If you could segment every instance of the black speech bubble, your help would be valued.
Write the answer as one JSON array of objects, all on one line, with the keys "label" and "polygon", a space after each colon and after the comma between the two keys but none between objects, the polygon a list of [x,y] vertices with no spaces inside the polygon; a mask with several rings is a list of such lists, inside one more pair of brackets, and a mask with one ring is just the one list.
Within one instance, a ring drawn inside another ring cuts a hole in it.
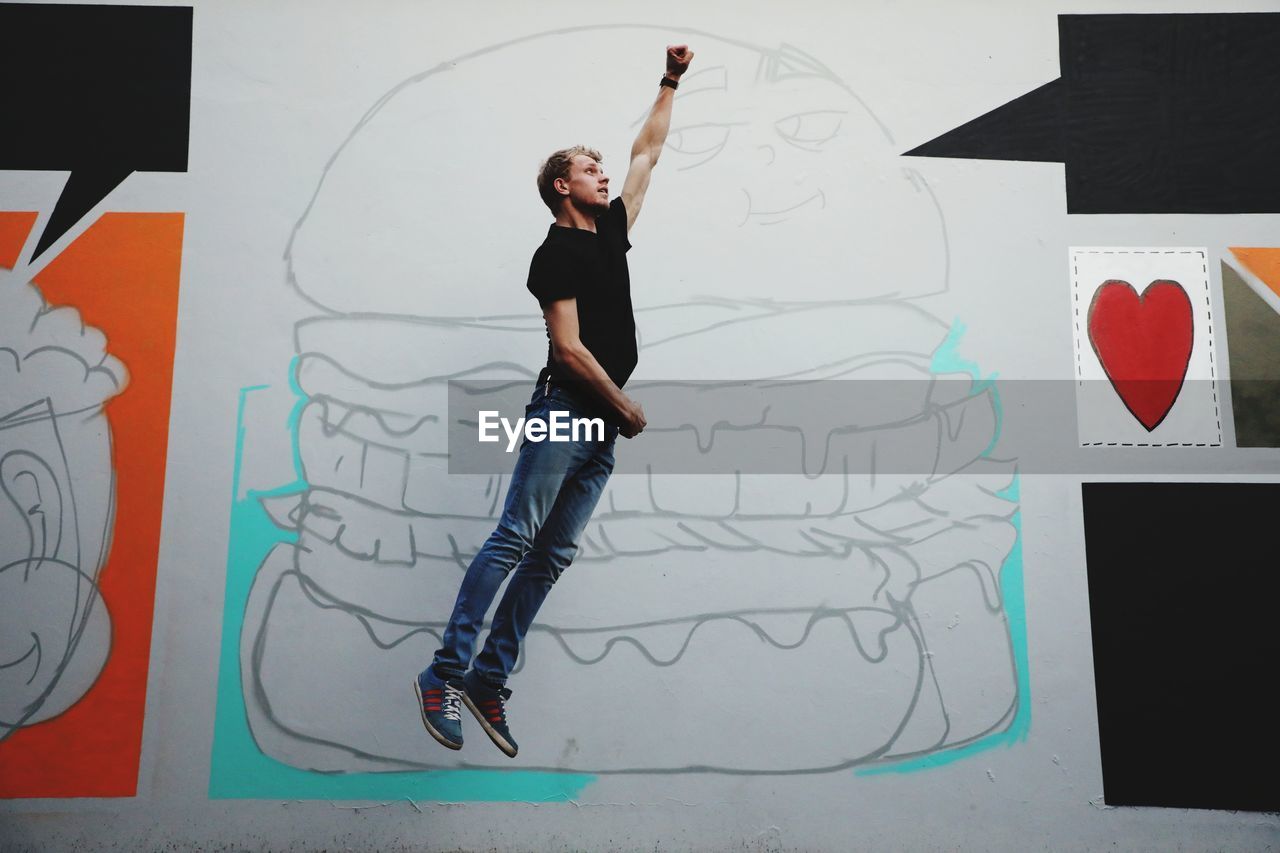
[{"label": "black speech bubble", "polygon": [[1068,213],[1280,213],[1280,14],[1272,13],[1058,15],[1061,77],[908,152],[907,156],[1064,162]]},{"label": "black speech bubble", "polygon": [[108,6],[0,3],[0,31],[6,35],[0,53],[0,109],[10,130],[0,136],[0,169],[72,171],[41,236],[33,257],[41,254],[133,171],[186,172],[188,160],[191,72],[192,7]]}]

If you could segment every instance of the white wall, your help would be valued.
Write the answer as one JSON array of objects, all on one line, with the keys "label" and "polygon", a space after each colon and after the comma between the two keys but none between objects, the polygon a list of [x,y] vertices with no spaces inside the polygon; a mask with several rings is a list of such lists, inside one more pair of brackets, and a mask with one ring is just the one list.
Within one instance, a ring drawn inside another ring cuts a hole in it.
[{"label": "white wall", "polygon": [[[190,171],[186,176],[133,175],[101,208],[187,212],[164,525],[138,797],[1,802],[5,847],[144,846],[486,849],[1262,849],[1278,837],[1275,815],[1108,806],[1103,803],[1078,476],[1023,473],[1016,498],[1007,491],[1014,468],[981,458],[995,425],[971,421],[957,477],[856,479],[851,488],[868,511],[841,524],[924,525],[891,548],[862,543],[840,558],[819,554],[792,516],[833,494],[802,478],[755,483],[753,520],[738,527],[756,546],[639,553],[659,538],[692,547],[699,509],[723,497],[723,480],[666,482],[675,517],[598,521],[588,532],[637,543],[629,554],[589,545],[546,602],[509,710],[522,755],[509,762],[472,725],[464,751],[445,754],[419,728],[408,681],[428,659],[462,573],[428,539],[474,553],[490,521],[473,506],[489,477],[433,478],[409,459],[433,440],[422,430],[370,462],[368,448],[438,405],[423,382],[481,366],[489,378],[532,377],[546,341],[523,275],[549,221],[532,183],[541,156],[578,141],[600,148],[617,191],[637,122],[653,99],[666,45],[686,41],[697,54],[671,123],[693,151],[725,145],[711,160],[669,149],[656,169],[629,255],[642,354],[635,380],[837,376],[827,365],[852,359],[872,377],[960,373],[938,350],[961,323],[955,354],[989,377],[1070,379],[1074,362],[1067,246],[1266,246],[1275,217],[1066,216],[1061,165],[902,159],[899,153],[1058,76],[1056,13],[1202,10],[1193,6],[909,3],[483,4],[222,3],[196,5]],[[302,550],[284,542],[267,549],[243,613],[226,613],[229,538],[250,536],[228,512],[239,457],[238,502],[295,479],[286,418],[299,399],[288,383],[296,355],[302,394],[379,412],[335,439],[319,427],[346,410],[304,410],[298,441],[311,492],[271,505],[282,524],[301,497],[344,514],[346,555],[301,513]],[[756,81],[760,61],[787,45],[823,64],[827,76]],[[3,174],[3,187],[46,207],[56,198],[62,176]],[[807,151],[780,138],[800,113],[832,139]],[[217,688],[220,670],[242,664],[244,712]],[[909,481],[946,515],[883,501]],[[366,468],[352,481],[330,473],[359,450]],[[618,502],[647,490],[640,477],[610,484]],[[828,609],[851,608],[862,651]],[[410,526],[422,551],[388,559]],[[248,730],[260,755],[247,757],[230,736]],[[611,635],[632,637],[590,667]],[[783,220],[748,215],[800,205]],[[246,428],[243,457],[235,449],[238,417]],[[942,575],[966,561],[987,569]],[[262,625],[273,643],[253,651]]]}]

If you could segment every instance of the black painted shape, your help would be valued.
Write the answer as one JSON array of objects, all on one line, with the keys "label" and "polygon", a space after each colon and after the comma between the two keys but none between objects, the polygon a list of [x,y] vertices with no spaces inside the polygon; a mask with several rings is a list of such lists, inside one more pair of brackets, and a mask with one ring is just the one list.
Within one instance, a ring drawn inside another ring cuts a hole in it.
[{"label": "black painted shape", "polygon": [[1274,530],[1280,515],[1280,483],[1112,483],[1082,485],[1093,658],[1105,803],[1115,805],[1272,811],[1280,809],[1280,787],[1274,780],[1280,749],[1274,730],[1277,714],[1273,686],[1280,639],[1274,623],[1280,585]]},{"label": "black painted shape", "polygon": [[44,250],[72,227],[83,216],[131,173],[129,167],[121,167],[111,171],[95,168],[78,168],[71,172],[45,228],[40,237],[33,257],[38,257]]},{"label": "black painted shape", "polygon": [[0,56],[0,109],[8,128],[0,138],[0,169],[72,171],[36,249],[37,257],[133,171],[186,172],[188,160],[191,71],[192,8],[0,3],[0,30],[6,37]]},{"label": "black painted shape", "polygon": [[910,156],[1065,162],[1068,213],[1280,213],[1280,22],[1278,13],[1217,13],[1211,14],[1059,15],[1060,78],[906,153]]},{"label": "black painted shape", "polygon": [[1064,162],[1065,151],[1062,80],[1052,81],[933,140],[908,152],[903,156],[917,156],[1049,162]]}]

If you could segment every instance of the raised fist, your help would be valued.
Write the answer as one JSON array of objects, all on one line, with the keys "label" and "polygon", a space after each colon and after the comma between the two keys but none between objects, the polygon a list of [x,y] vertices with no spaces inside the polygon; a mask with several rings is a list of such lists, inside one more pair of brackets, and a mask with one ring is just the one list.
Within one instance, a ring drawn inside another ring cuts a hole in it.
[{"label": "raised fist", "polygon": [[681,76],[687,69],[694,55],[687,45],[669,46],[668,45],[666,59],[667,63],[667,73],[677,78]]}]

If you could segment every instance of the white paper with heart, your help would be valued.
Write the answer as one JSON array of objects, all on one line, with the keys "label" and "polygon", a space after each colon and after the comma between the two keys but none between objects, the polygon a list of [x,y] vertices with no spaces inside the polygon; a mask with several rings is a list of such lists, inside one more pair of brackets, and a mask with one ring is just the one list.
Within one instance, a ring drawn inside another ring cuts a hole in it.
[{"label": "white paper with heart", "polygon": [[1119,247],[1072,247],[1070,251],[1078,433],[1081,446],[1221,447],[1221,407],[1217,382],[1214,317],[1208,271],[1208,250],[1201,248]]}]

